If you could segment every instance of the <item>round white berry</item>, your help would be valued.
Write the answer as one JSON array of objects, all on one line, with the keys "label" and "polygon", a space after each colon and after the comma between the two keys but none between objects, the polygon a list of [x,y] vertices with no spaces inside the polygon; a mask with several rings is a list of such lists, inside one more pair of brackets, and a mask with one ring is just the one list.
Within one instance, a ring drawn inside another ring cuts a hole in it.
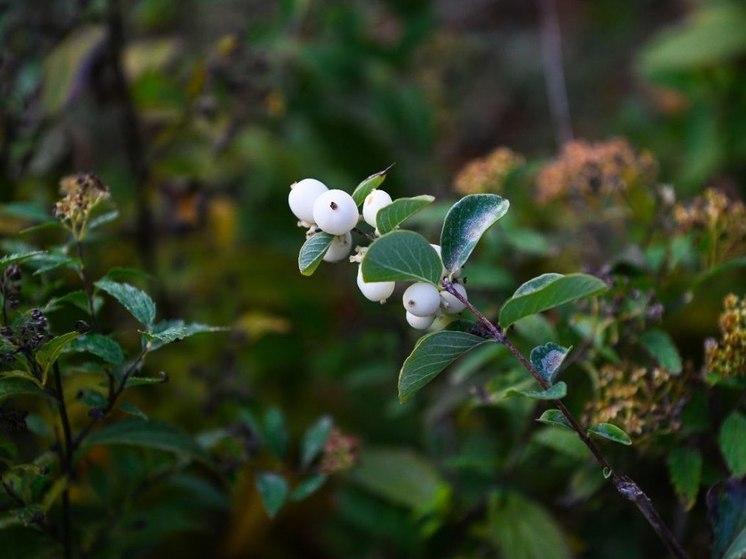
[{"label": "round white berry", "polygon": [[329,262],[338,262],[345,259],[350,254],[352,247],[352,237],[350,232],[346,233],[346,234],[334,237],[328,249],[323,258],[324,261]]},{"label": "round white berry", "polygon": [[314,223],[313,212],[314,204],[318,196],[328,191],[328,187],[316,179],[310,178],[306,178],[291,185],[291,190],[288,197],[288,202],[291,210],[299,220],[309,223]]},{"label": "round white berry", "polygon": [[[467,306],[451,293],[447,291],[440,291],[441,305],[444,311],[448,313],[455,314],[462,312]],[[464,299],[468,299],[466,289],[462,284],[454,283],[453,287]]]},{"label": "round white berry", "polygon": [[364,296],[371,301],[384,303],[393,293],[395,286],[395,282],[391,281],[377,282],[365,282],[363,279],[361,266],[359,266],[357,276],[357,285]]},{"label": "round white berry", "polygon": [[352,198],[347,192],[337,189],[332,189],[323,193],[316,198],[313,208],[313,220],[323,231],[333,235],[343,235],[349,232],[356,226],[359,216],[357,206]]},{"label": "round white berry", "polygon": [[435,314],[440,305],[440,297],[437,288],[431,284],[422,282],[417,282],[408,287],[404,293],[402,299],[404,308],[410,313],[416,316],[421,317],[431,316]]},{"label": "round white berry", "polygon": [[410,326],[416,329],[421,330],[425,330],[431,326],[436,316],[433,315],[421,317],[415,315],[407,311],[406,314],[406,319]]},{"label": "round white berry", "polygon": [[382,190],[375,189],[366,197],[363,203],[363,217],[366,222],[373,227],[377,228],[376,218],[379,210],[384,207],[392,203],[392,198],[388,193]]}]

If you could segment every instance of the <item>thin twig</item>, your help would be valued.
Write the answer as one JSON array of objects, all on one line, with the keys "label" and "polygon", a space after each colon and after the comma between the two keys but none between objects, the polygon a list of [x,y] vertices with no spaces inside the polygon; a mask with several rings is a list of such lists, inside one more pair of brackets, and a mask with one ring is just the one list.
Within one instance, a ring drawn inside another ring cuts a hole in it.
[{"label": "thin twig", "polygon": [[[609,473],[613,484],[618,493],[634,503],[669,550],[672,556],[678,559],[689,559],[687,555],[674,535],[664,522],[648,497],[636,483],[629,477],[615,473],[599,448],[561,400],[552,401],[561,412],[582,442],[590,451],[596,461],[602,468],[605,474]],[[472,304],[455,289],[451,281],[444,279],[442,283],[444,289],[453,295],[467,307],[477,318],[479,322],[494,341],[505,346],[532,376],[544,390],[550,389],[550,385],[539,373],[530,362],[512,343],[505,335],[500,326],[494,324]]]},{"label": "thin twig", "polygon": [[91,322],[91,327],[95,332],[97,328],[94,306],[93,289],[85,267],[83,246],[81,241],[76,239],[76,243],[78,258],[80,262],[80,276],[86,296],[88,309]]},{"label": "thin twig", "polygon": [[538,0],[541,22],[541,34],[542,56],[547,94],[552,118],[555,124],[556,141],[559,147],[572,139],[573,135],[562,58],[562,45],[558,14],[554,0]]},{"label": "thin twig", "polygon": [[[55,362],[53,368],[53,373],[57,400],[63,429],[64,447],[60,449],[61,467],[69,476],[72,472],[72,467],[73,441],[71,428],[65,400],[59,364]],[[71,559],[73,555],[72,552],[72,516],[70,507],[69,492],[69,487],[66,485],[63,491],[62,496],[63,540],[64,555],[65,559]]]}]

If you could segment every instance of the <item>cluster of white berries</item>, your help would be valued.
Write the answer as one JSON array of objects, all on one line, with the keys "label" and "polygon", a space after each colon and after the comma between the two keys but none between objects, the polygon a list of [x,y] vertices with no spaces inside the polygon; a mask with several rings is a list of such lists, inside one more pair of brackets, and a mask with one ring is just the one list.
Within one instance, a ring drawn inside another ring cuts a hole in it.
[{"label": "cluster of white berries", "polygon": [[[342,190],[329,188],[322,182],[312,178],[306,178],[291,185],[288,201],[291,210],[299,220],[299,226],[308,227],[307,237],[321,231],[333,235],[333,239],[323,258],[325,262],[339,262],[348,257],[352,248],[351,232],[357,225],[360,218],[357,205],[351,195]],[[415,329],[424,330],[430,328],[437,318],[445,318],[463,311],[466,305],[452,294],[426,282],[418,282],[411,285],[405,290],[402,300],[406,313],[406,320]],[[391,297],[396,287],[393,281],[365,282],[362,275],[362,266],[358,266],[357,285],[363,295],[370,301],[384,303]],[[383,190],[374,189],[367,196],[362,205],[362,219],[378,232],[376,219],[379,211],[393,202],[391,196]],[[366,249],[358,247],[358,253],[348,259],[353,262],[361,263]],[[454,279],[453,286],[463,298],[467,297],[465,286]],[[440,245],[432,245],[435,250],[440,254]],[[443,267],[443,276],[447,273]]]}]

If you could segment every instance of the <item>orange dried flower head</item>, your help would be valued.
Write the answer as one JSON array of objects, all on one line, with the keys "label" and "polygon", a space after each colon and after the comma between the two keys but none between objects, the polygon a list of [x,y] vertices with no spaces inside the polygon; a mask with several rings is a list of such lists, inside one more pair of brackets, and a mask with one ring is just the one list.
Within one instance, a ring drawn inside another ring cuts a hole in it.
[{"label": "orange dried flower head", "polygon": [[606,365],[600,370],[596,399],[586,404],[584,420],[589,425],[607,422],[617,425],[639,442],[643,442],[655,433],[664,433],[678,430],[680,426],[680,412],[685,402],[685,382],[683,376],[673,376],[661,368],[648,369],[628,363]]},{"label": "orange dried flower head", "polygon": [[505,147],[499,147],[484,157],[472,160],[461,169],[454,182],[454,189],[461,194],[467,194],[493,192],[497,193],[501,191],[509,174],[525,163],[525,159],[520,155]]},{"label": "orange dried flower head", "polygon": [[708,339],[705,344],[705,367],[707,371],[722,378],[746,377],[746,297],[740,298],[733,294],[729,294],[724,300],[724,310],[719,319],[719,324],[721,335],[720,340]]},{"label": "orange dried flower head", "polygon": [[92,174],[79,174],[65,177],[60,182],[60,192],[65,196],[55,204],[54,214],[73,234],[76,239],[80,240],[84,237],[91,212],[100,202],[108,198],[110,194],[108,187],[97,177]]},{"label": "orange dried flower head", "polygon": [[648,151],[637,152],[625,139],[618,138],[595,144],[580,140],[568,142],[563,148],[559,156],[540,171],[537,177],[536,198],[541,204],[570,195],[589,197],[607,196],[627,190],[632,184],[640,183],[653,185],[658,174],[658,164]]}]

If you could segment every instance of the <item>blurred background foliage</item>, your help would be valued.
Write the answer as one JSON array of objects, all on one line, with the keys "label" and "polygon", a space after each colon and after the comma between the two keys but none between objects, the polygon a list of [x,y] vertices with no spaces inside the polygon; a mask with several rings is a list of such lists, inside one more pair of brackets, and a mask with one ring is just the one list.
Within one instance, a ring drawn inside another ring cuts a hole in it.
[{"label": "blurred background foliage", "polygon": [[[511,399],[496,407],[472,408],[468,391],[498,373],[514,378],[515,369],[497,347],[477,353],[405,406],[396,401],[396,372],[416,339],[397,305],[371,305],[356,292],[352,266],[322,266],[313,280],[299,275],[295,259],[303,238],[285,204],[290,183],[308,176],[349,191],[364,177],[395,162],[385,185],[394,197],[432,194],[445,201],[470,188],[465,165],[503,145],[511,149],[495,157],[511,170],[503,191],[513,204],[505,226],[491,232],[469,273],[474,301],[491,311],[525,279],[543,271],[601,271],[656,224],[648,198],[638,197],[634,223],[619,221],[608,232],[569,204],[541,200],[541,168],[561,152],[546,94],[539,2],[467,0],[319,0],[0,0],[0,201],[12,204],[0,220],[6,250],[11,250],[18,231],[50,214],[63,175],[92,171],[108,184],[121,216],[91,243],[87,264],[96,278],[115,265],[145,269],[161,315],[231,327],[231,334],[193,339],[152,358],[147,369],[169,373],[170,382],[139,393],[137,403],[150,417],[173,422],[194,433],[222,427],[247,410],[257,417],[282,413],[294,442],[323,413],[359,442],[361,464],[332,480],[309,500],[289,506],[270,522],[252,482],[255,471],[278,466],[266,457],[245,462],[222,493],[186,476],[143,496],[138,508],[153,511],[147,529],[136,530],[121,556],[157,556],[166,551],[184,556],[270,557],[653,557],[664,553],[651,530],[614,495],[569,438],[534,426],[532,403]],[[639,190],[667,183],[674,199],[687,199],[714,185],[733,199],[742,198],[746,168],[746,9],[738,0],[557,1],[570,113],[575,136],[593,142],[624,136],[654,168],[652,180],[641,175]],[[665,289],[644,302],[665,304],[664,321],[692,371],[703,367],[705,337],[717,337],[722,298],[730,291],[743,292],[738,270],[727,272],[693,295],[690,274],[665,273]],[[614,462],[635,473],[695,556],[704,556],[708,543],[702,494],[687,517],[661,463],[666,441],[655,452],[612,448]],[[101,477],[136,479],[139,456],[119,450],[101,458]],[[540,342],[571,333],[551,318],[523,325],[525,340]],[[434,239],[446,204],[423,213],[416,224]],[[567,380],[579,384],[578,407],[591,388],[582,371],[570,369]],[[36,231],[35,240],[54,239],[54,232]],[[719,473],[705,469],[702,478],[712,484]],[[702,418],[712,431],[722,419]],[[696,258],[684,246],[681,259]],[[604,244],[606,233],[621,244]],[[112,492],[128,488],[110,481]]]}]

